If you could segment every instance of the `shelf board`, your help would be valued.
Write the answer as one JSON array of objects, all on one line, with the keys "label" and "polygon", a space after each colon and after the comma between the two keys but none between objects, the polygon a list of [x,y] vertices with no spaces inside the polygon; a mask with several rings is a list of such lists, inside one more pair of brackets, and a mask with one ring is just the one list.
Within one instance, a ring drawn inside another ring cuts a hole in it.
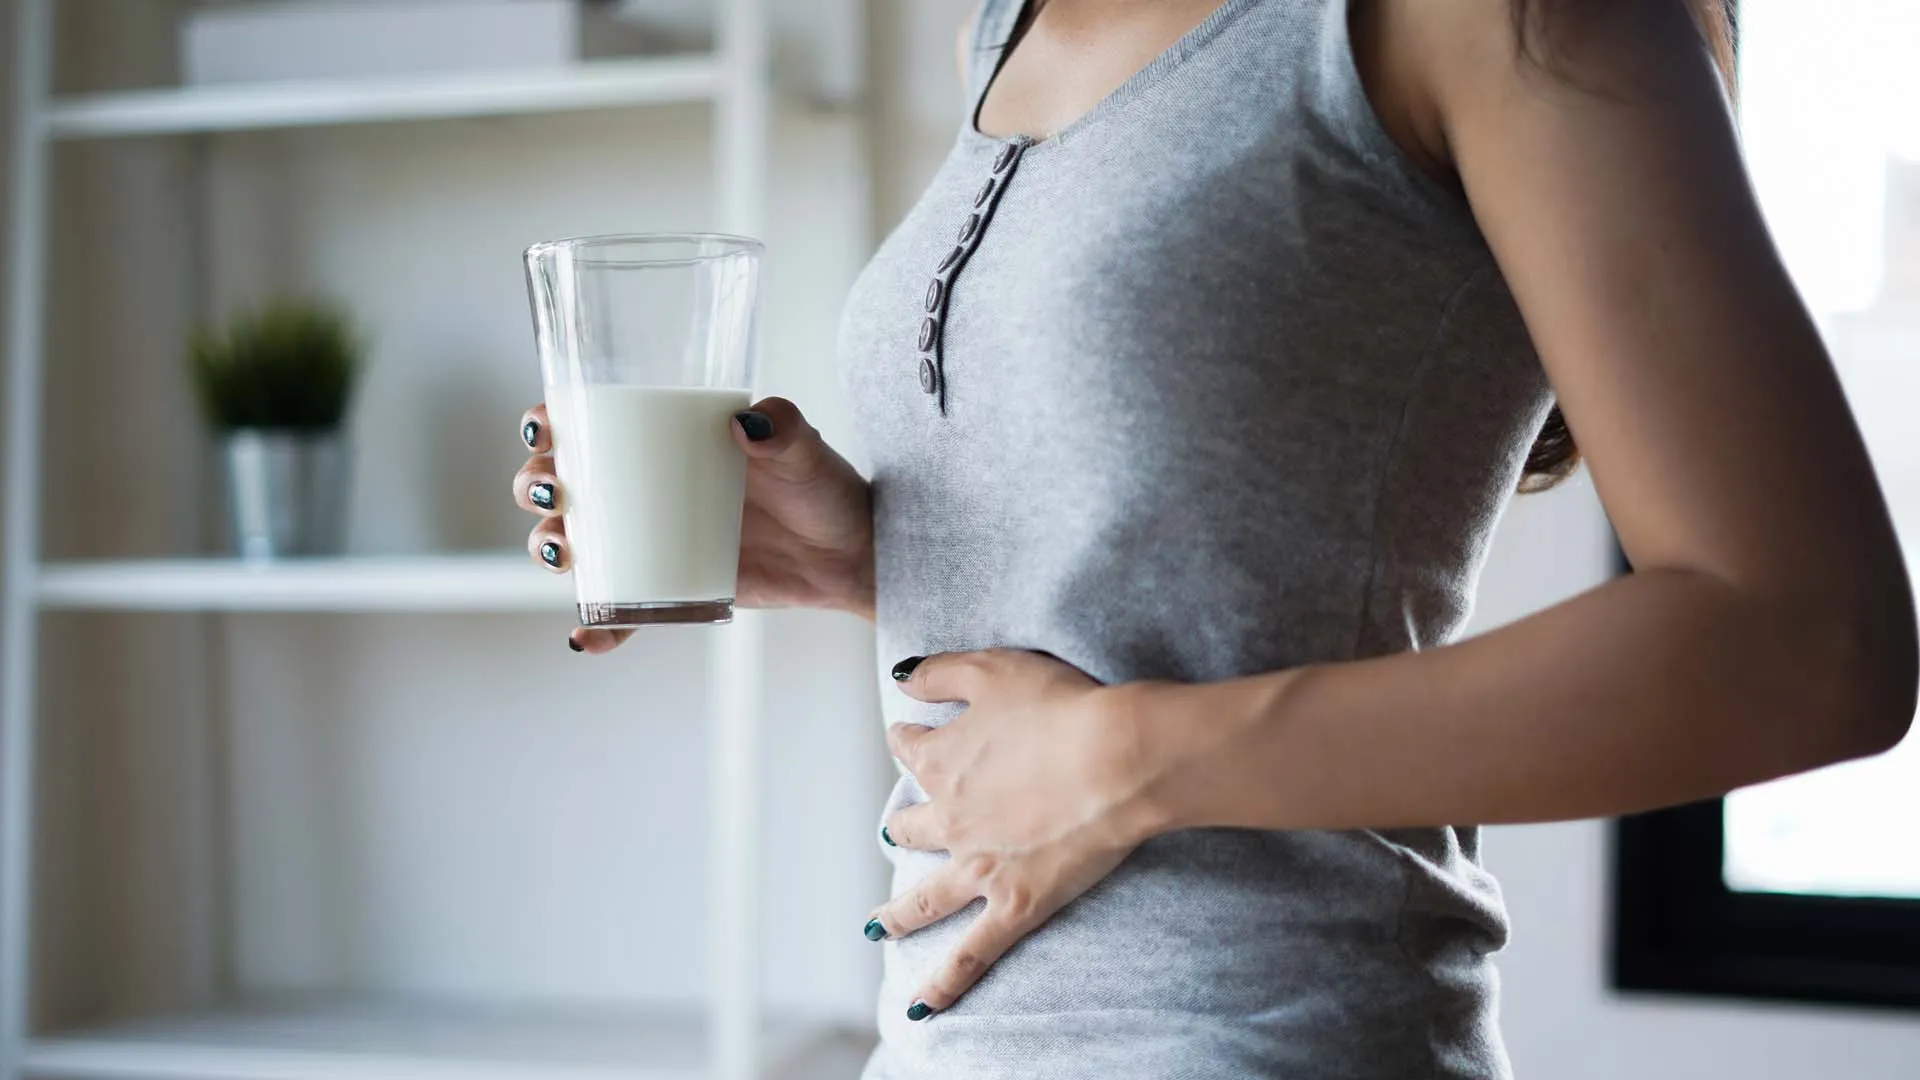
[{"label": "shelf board", "polygon": [[42,565],[38,576],[37,596],[42,608],[115,611],[344,612],[571,612],[575,601],[570,580],[543,570],[522,553],[465,555],[363,556],[290,560],[264,563],[212,558],[66,562]]},{"label": "shelf board", "polygon": [[42,117],[46,134],[65,139],[196,133],[554,112],[712,99],[721,81],[718,59],[706,53],[652,58],[589,61],[561,69],[353,79],[295,80],[267,83],[211,85],[65,97],[49,103]]},{"label": "shelf board", "polygon": [[[21,1075],[48,1080],[696,1080],[705,1076],[706,1029],[699,1013],[439,1005],[360,998],[303,999],[143,1020],[34,1038],[26,1048]],[[854,1076],[872,1041],[840,1028],[788,1023],[767,1030],[761,1039],[770,1074],[784,1080]]]}]

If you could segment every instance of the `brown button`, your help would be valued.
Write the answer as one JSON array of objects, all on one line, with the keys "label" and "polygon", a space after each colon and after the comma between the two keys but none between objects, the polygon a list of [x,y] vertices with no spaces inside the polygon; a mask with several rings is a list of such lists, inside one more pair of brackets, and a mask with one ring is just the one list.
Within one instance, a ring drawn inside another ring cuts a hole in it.
[{"label": "brown button", "polygon": [[937,320],[931,317],[924,319],[920,329],[918,340],[918,347],[923,351],[928,351],[932,349],[938,328]]},{"label": "brown button", "polygon": [[977,208],[985,204],[992,195],[995,188],[995,180],[990,178],[985,181],[977,194],[973,205]]},{"label": "brown button", "polygon": [[958,239],[961,244],[967,244],[978,234],[982,218],[980,214],[975,213],[970,215],[958,234]]},{"label": "brown button", "polygon": [[1008,144],[1000,153],[993,167],[993,173],[997,175],[1006,171],[1013,163],[1021,152],[1018,144]]},{"label": "brown button", "polygon": [[921,389],[928,394],[933,394],[937,388],[937,379],[935,367],[932,359],[928,357],[921,357],[919,367],[919,380]]},{"label": "brown button", "polygon": [[957,264],[965,253],[963,248],[955,246],[945,257],[936,269],[936,273],[944,273]]},{"label": "brown button", "polygon": [[943,293],[943,286],[941,281],[937,278],[929,284],[925,299],[925,307],[927,312],[932,313],[938,309]]}]

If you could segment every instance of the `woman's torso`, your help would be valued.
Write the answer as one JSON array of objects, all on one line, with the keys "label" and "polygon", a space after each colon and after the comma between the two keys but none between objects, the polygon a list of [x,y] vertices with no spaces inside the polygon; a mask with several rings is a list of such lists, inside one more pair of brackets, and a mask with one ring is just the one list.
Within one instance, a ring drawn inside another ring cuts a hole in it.
[{"label": "woman's torso", "polygon": [[[1547,386],[1504,285],[1463,203],[1410,166],[1374,118],[1352,62],[1344,0],[1229,0],[1212,16],[1079,121],[1042,143],[986,138],[967,124],[926,193],[856,283],[843,329],[842,362],[873,469],[881,658],[992,646],[1044,649],[1110,683],[1138,679],[1207,680],[1441,644],[1464,622],[1488,536],[1549,404]],[[1472,828],[1329,833],[1195,830],[1158,838],[1006,956],[956,1008],[918,1025],[903,1016],[913,992],[951,948],[972,911],[887,945],[874,1078],[979,1080],[1001,1077],[1480,1077],[1506,1072],[1492,1016],[1497,982],[1487,957],[1506,939],[1497,887],[1480,867]],[[987,0],[971,56],[976,105],[1018,13],[1014,0]],[[944,723],[954,711],[912,703],[882,680],[888,722]],[[941,857],[885,848],[904,890]],[[888,809],[922,797],[904,777]]]}]

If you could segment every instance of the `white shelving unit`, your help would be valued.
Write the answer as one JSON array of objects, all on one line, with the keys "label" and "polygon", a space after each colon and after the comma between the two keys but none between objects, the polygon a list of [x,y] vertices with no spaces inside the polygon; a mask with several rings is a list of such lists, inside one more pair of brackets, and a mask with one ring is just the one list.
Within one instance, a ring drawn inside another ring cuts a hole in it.
[{"label": "white shelving unit", "polygon": [[46,136],[58,139],[201,133],[462,117],[520,115],[662,103],[713,100],[723,84],[725,69],[713,55],[582,62],[575,70],[402,78],[278,82],[270,88],[240,85],[93,95],[52,101],[41,116]]},{"label": "white shelving unit", "polygon": [[570,581],[534,569],[526,558],[514,555],[424,556],[354,557],[261,564],[227,559],[163,559],[54,563],[43,566],[37,579],[37,600],[43,609],[114,611],[235,612],[570,612],[575,602]]},{"label": "white shelving unit", "polygon": [[45,1035],[31,1031],[36,699],[39,616],[45,610],[217,612],[562,612],[570,606],[569,587],[515,556],[367,557],[256,566],[216,558],[46,564],[40,554],[49,148],[58,141],[556,112],[696,101],[712,103],[719,220],[726,231],[762,236],[770,103],[767,17],[760,0],[716,0],[715,50],[699,55],[581,63],[573,70],[169,89],[63,98],[52,97],[53,0],[16,0],[16,21],[8,298],[4,596],[0,619],[0,1079],[320,1080],[324,1078],[441,1078],[704,1077],[720,1080],[791,1074],[822,1053],[858,1061],[816,1030],[764,1027],[758,1006],[758,951],[751,935],[725,929],[754,925],[758,806],[755,777],[762,697],[763,627],[751,612],[720,633],[712,653],[710,919],[708,1007],[682,1015],[577,1014],[514,1010],[423,1010],[373,999],[297,1001]]},{"label": "white shelving unit", "polygon": [[[168,1080],[331,1080],[343,1076],[404,1080],[690,1080],[708,1075],[700,1016],[690,1013],[479,1008],[455,1009],[389,1000],[321,998],[138,1021],[67,1036],[35,1040],[21,1066],[28,1077],[93,1080],[164,1078]],[[864,1046],[831,1028],[776,1023],[763,1032],[765,1075],[780,1080],[854,1076],[864,1058]]]}]

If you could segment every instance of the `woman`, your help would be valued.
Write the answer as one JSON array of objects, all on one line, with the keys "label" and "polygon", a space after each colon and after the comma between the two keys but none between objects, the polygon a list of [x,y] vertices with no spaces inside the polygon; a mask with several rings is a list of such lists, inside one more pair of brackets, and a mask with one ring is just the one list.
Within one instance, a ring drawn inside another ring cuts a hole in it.
[{"label": "woman", "polygon": [[[974,106],[944,167],[853,289],[841,357],[875,468],[866,482],[783,400],[740,414],[735,435],[751,462],[740,589],[746,604],[832,607],[874,618],[891,671],[888,742],[904,770],[878,837],[896,870],[894,895],[865,928],[888,952],[872,1078],[1483,1077],[1506,1075],[1490,956],[1508,936],[1497,885],[1480,866],[1476,825],[1611,815],[1695,799],[1893,746],[1915,709],[1916,645],[1909,585],[1876,482],[1816,331],[1781,267],[1747,188],[1723,83],[1731,34],[1718,3],[1654,0],[987,0],[961,42]],[[1456,643],[1487,538],[1511,491],[1562,477],[1582,454],[1636,572],[1492,633]],[[537,408],[517,492],[556,482]],[[566,569],[565,530],[548,513],[531,537],[536,557]],[[604,653],[620,636],[576,629],[573,648]]]}]

